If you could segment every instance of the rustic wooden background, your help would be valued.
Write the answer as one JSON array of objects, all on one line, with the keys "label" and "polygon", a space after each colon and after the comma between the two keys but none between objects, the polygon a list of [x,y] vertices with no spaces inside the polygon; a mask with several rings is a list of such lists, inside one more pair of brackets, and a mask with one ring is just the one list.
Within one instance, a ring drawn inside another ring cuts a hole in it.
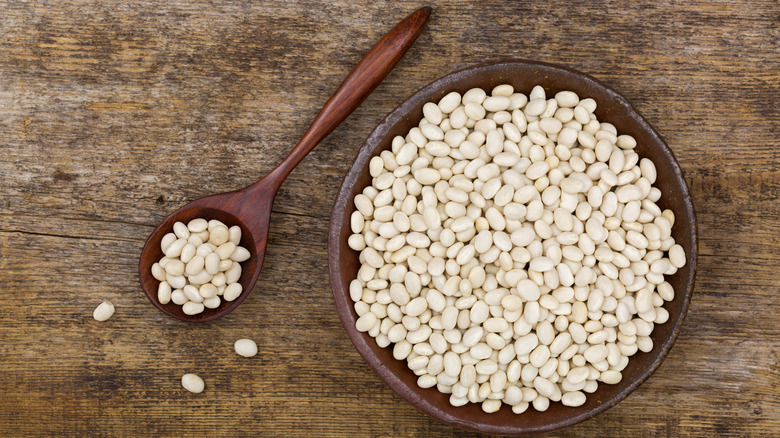
[{"label": "rustic wooden background", "polygon": [[[293,171],[275,201],[266,263],[254,292],[234,313],[214,323],[188,326],[155,310],[142,293],[137,280],[137,259],[146,237],[157,223],[176,207],[203,195],[242,187],[265,174],[287,153],[329,95],[377,38],[421,4],[410,1],[131,1],[0,1],[0,6],[0,266],[0,436],[472,436],[423,415],[399,398],[369,369],[348,340],[337,318],[328,283],[326,238],[332,199],[359,145],[382,117],[416,89],[452,70],[485,60],[517,56],[564,64],[589,73],[618,89],[657,127],[677,155],[693,193],[700,234],[699,271],[690,313],[675,347],[661,368],[625,401],[600,416],[555,434],[563,436],[752,436],[777,434],[780,429],[780,165],[780,4],[775,0],[593,2],[434,1],[430,24],[405,58],[358,110]],[[250,360],[234,355],[231,344],[241,336],[256,339],[261,354]],[[206,379],[206,391],[198,396],[182,390],[179,377],[192,371]],[[116,315],[104,324],[91,319],[92,309],[105,298],[116,303]]]}]

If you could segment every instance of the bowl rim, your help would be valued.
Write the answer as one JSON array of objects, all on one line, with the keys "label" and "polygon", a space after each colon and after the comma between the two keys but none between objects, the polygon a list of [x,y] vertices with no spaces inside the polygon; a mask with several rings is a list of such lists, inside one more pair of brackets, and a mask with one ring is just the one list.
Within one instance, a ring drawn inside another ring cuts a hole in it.
[{"label": "bowl rim", "polygon": [[[678,335],[688,311],[695,281],[698,246],[698,228],[689,189],[677,160],[669,146],[655,129],[636,109],[628,100],[607,85],[589,75],[568,67],[556,64],[519,58],[511,58],[479,63],[462,68],[432,81],[409,96],[385,116],[361,145],[338,191],[331,214],[328,238],[329,277],[337,311],[343,327],[354,346],[378,376],[394,391],[409,403],[430,417],[468,430],[491,434],[520,435],[548,432],[576,424],[600,414],[623,400],[649,377],[666,358]],[[381,141],[392,127],[401,121],[417,104],[430,99],[438,90],[445,91],[463,76],[479,71],[512,67],[521,65],[541,67],[563,75],[574,76],[579,80],[601,89],[625,109],[625,115],[631,117],[642,126],[661,148],[661,152],[670,159],[672,173],[681,189],[684,213],[689,219],[688,226],[691,244],[690,254],[686,254],[690,272],[682,295],[681,310],[676,319],[667,321],[673,323],[671,334],[661,345],[654,360],[638,377],[620,392],[593,408],[582,413],[536,427],[517,425],[497,425],[471,422],[447,413],[429,401],[418,396],[371,351],[368,341],[375,342],[368,335],[357,331],[351,314],[352,306],[347,289],[340,284],[339,275],[343,251],[340,244],[340,234],[343,226],[348,226],[342,219],[342,212],[351,200],[350,192]]]}]

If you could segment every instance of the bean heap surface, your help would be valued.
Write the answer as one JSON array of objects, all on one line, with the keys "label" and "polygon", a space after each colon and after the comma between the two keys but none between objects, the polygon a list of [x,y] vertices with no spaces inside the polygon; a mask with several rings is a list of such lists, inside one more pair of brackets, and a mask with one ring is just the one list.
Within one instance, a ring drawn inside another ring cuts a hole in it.
[{"label": "bean heap surface", "polygon": [[504,402],[517,414],[530,407],[544,412],[552,401],[579,407],[600,383],[617,384],[632,355],[653,350],[652,331],[655,325],[665,323],[670,316],[662,304],[674,298],[674,288],[664,279],[686,264],[686,254],[671,235],[675,214],[656,205],[662,192],[653,186],[657,175],[653,162],[635,153],[636,140],[618,133],[613,125],[596,120],[596,101],[565,90],[548,99],[543,87],[535,86],[527,97],[509,85],[499,85],[489,95],[479,87],[462,94],[454,92],[423,106],[424,119],[404,137],[393,138],[392,146],[368,163],[373,182],[354,198],[349,246],[360,253],[361,266],[349,289],[358,317],[355,328],[372,336],[380,347],[392,346],[394,358],[405,361],[418,378],[417,385],[449,394],[452,406],[479,403],[486,413],[496,412]]},{"label": "bean heap surface", "polygon": [[160,283],[158,289],[158,299],[161,304],[175,303],[182,306],[183,313],[190,315],[202,313],[206,308],[213,309],[221,305],[221,300],[232,301],[239,297],[243,290],[238,281],[242,272],[241,263],[250,257],[249,251],[239,245],[241,238],[241,229],[237,226],[229,227],[217,220],[207,220],[199,218],[191,220],[188,224],[176,222],[173,227],[173,232],[165,235],[161,241],[161,248],[165,256],[151,267],[152,274]]}]

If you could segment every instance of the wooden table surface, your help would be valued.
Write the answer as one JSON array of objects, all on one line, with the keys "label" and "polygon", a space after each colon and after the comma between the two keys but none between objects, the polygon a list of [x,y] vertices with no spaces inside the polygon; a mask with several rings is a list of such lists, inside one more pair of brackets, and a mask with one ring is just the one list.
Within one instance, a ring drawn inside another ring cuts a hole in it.
[{"label": "wooden table surface", "polygon": [[[777,436],[780,426],[780,165],[780,4],[775,0],[592,2],[432,1],[433,13],[427,29],[398,66],[353,115],[306,158],[283,185],[274,205],[266,262],[255,290],[235,312],[211,324],[189,325],[159,313],[144,296],[137,281],[137,259],[145,239],[158,222],[177,207],[203,195],[240,188],[263,175],[285,156],[330,94],[378,37],[421,4],[409,1],[333,2],[166,1],[38,2],[0,1],[0,302],[0,436],[472,436],[423,415],[398,397],[370,370],[348,340],[337,317],[328,282],[326,236],[335,193],[361,142],[386,113],[418,88],[455,69],[486,60],[522,57],[564,64],[589,73],[620,91],[655,125],[677,155],[691,189],[700,227],[699,269],[690,311],[677,343],[660,369],[626,400],[600,416],[555,434],[562,436]],[[260,353],[250,360],[234,355],[232,343],[243,336],[257,340]],[[195,372],[207,381],[204,394],[184,392],[179,380],[184,372]],[[105,324],[92,319],[92,309],[105,298],[115,302],[116,314]]]}]

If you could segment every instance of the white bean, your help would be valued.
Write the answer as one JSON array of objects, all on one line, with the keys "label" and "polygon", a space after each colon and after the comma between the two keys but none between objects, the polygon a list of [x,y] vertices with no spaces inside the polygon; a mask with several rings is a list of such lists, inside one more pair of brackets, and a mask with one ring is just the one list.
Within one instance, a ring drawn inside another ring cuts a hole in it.
[{"label": "white bean", "polygon": [[193,276],[201,272],[204,268],[205,260],[203,256],[196,255],[187,263],[186,268],[186,274],[189,276]]},{"label": "white bean", "polygon": [[234,348],[237,354],[244,357],[252,357],[256,355],[258,351],[257,345],[253,340],[249,339],[238,339],[234,344]]},{"label": "white bean", "polygon": [[169,258],[175,258],[180,256],[181,252],[184,247],[188,242],[184,239],[178,239],[169,245],[164,251],[165,256]]},{"label": "white bean", "polygon": [[[228,269],[224,271],[226,279],[226,283],[234,283],[238,281],[242,273],[242,269],[239,263],[232,263]],[[222,267],[220,265],[220,270]]]},{"label": "white bean", "polygon": [[586,400],[585,394],[579,391],[575,391],[571,392],[567,392],[561,396],[561,403],[565,406],[575,407],[580,406],[584,404]]},{"label": "white bean", "polygon": [[102,322],[107,320],[114,314],[115,308],[113,304],[109,301],[103,301],[94,309],[93,314],[93,318],[98,321]]},{"label": "white bean", "polygon": [[241,295],[243,288],[240,283],[229,283],[226,287],[223,293],[223,298],[227,301],[233,301]]},{"label": "white bean", "polygon": [[[210,253],[205,257],[204,262],[204,267],[207,272],[212,275],[219,273],[219,266],[220,258],[217,253]],[[232,243],[233,242],[227,242]]]},{"label": "white bean", "polygon": [[219,260],[224,260],[229,258],[237,248],[236,244],[229,241],[217,247],[216,251],[214,252],[218,257]]},{"label": "white bean", "polygon": [[184,388],[190,392],[195,393],[200,393],[204,391],[205,385],[203,379],[196,375],[188,373],[183,375],[181,381]]},{"label": "white bean", "polygon": [[231,242],[235,244],[236,245],[240,245],[241,238],[242,236],[242,232],[240,227],[236,225],[229,227],[229,242]]},{"label": "white bean", "polygon": [[198,288],[190,284],[184,286],[182,290],[184,294],[188,300],[194,302],[199,303],[203,301],[203,297],[200,294]]},{"label": "white bean", "polygon": [[206,307],[201,303],[191,301],[187,301],[182,307],[182,311],[187,315],[194,315],[199,314],[203,312]]},{"label": "white bean", "polygon": [[172,290],[170,284],[163,280],[158,287],[158,293],[157,297],[160,304],[166,304],[170,302],[171,298]]},{"label": "white bean", "polygon": [[683,249],[680,245],[676,244],[669,249],[669,260],[672,266],[676,268],[681,268],[685,265],[686,261],[686,257]]},{"label": "white bean", "polygon": [[[190,275],[187,279],[189,283],[195,285],[199,285],[204,284],[210,281],[214,277],[206,271],[201,269],[198,273],[194,275]],[[172,283],[171,284],[173,286],[177,286]],[[202,264],[202,257],[201,262]]]},{"label": "white bean", "polygon": [[178,305],[182,305],[188,301],[187,297],[185,295],[181,289],[176,289],[172,291],[171,296],[171,301]]},{"label": "white bean", "polygon": [[442,113],[447,114],[451,113],[460,105],[461,101],[461,95],[456,92],[450,92],[439,101],[438,105]]},{"label": "white bean", "polygon": [[204,219],[200,218],[196,218],[188,222],[187,227],[191,233],[197,233],[206,231],[208,226],[208,222]]},{"label": "white bean", "polygon": [[443,118],[442,110],[438,105],[432,102],[427,102],[423,107],[423,112],[424,116],[431,124],[435,125],[439,125]]},{"label": "white bean", "polygon": [[221,303],[221,300],[219,296],[214,296],[210,298],[208,298],[203,300],[203,304],[205,308],[212,309],[218,308]]},{"label": "white bean", "polygon": [[173,226],[173,229],[174,233],[178,238],[187,240],[190,236],[190,232],[188,228],[184,223],[180,222],[175,222]]},{"label": "white bean", "polygon": [[161,240],[161,248],[163,252],[164,253],[171,244],[178,240],[177,236],[173,233],[166,233]]}]

